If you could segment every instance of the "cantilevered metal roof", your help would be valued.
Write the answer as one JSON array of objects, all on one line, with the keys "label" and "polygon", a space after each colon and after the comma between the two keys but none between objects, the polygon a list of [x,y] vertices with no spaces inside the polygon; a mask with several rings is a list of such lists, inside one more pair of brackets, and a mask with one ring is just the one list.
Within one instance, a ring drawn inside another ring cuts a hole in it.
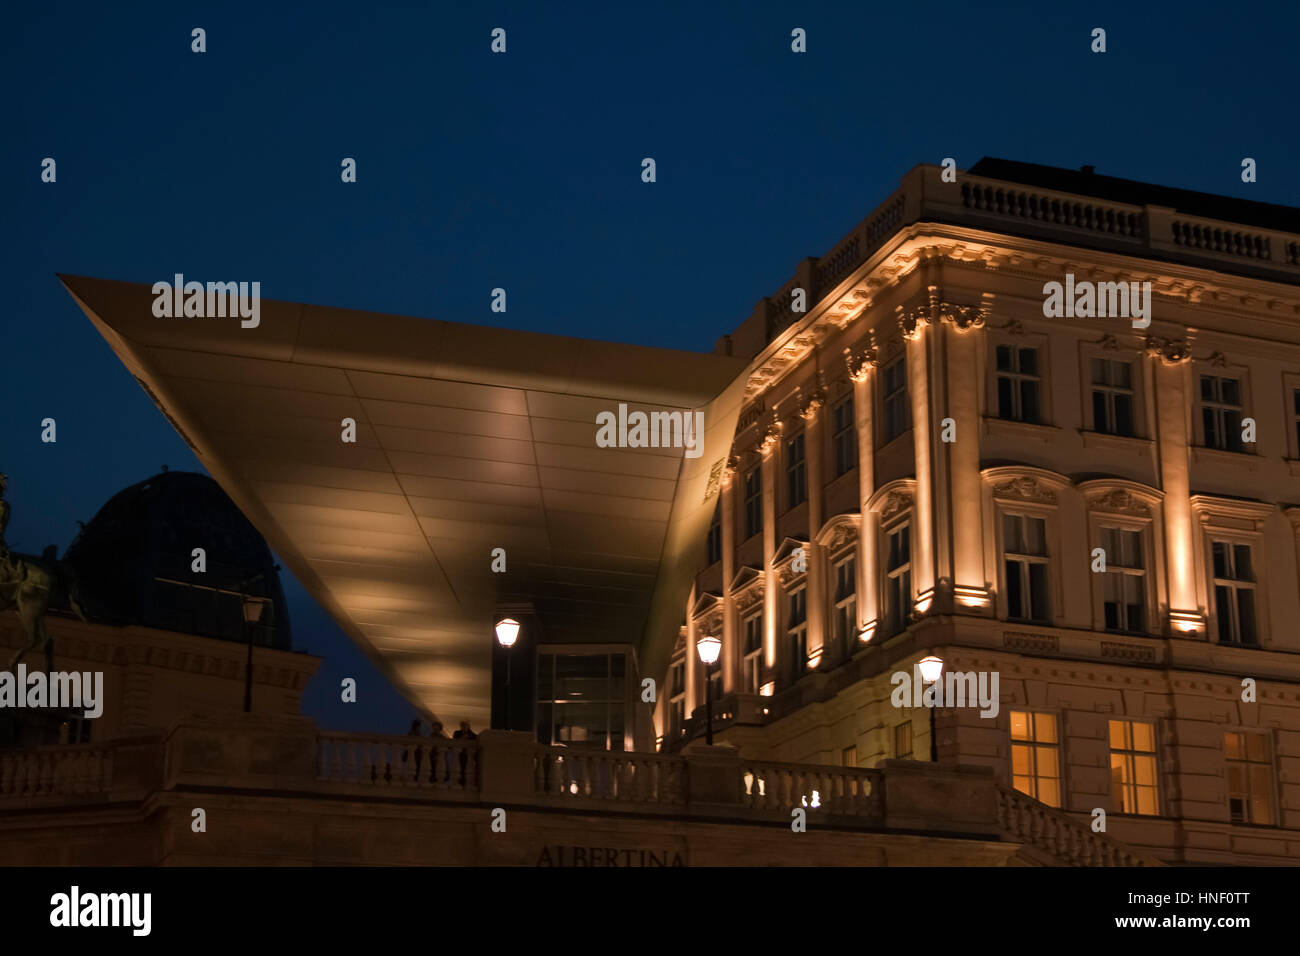
[{"label": "cantilevered metal roof", "polygon": [[[547,642],[637,643],[644,672],[657,674],[670,654],[694,572],[700,565],[714,499],[705,495],[729,450],[743,393],[744,359],[633,346],[263,299],[257,328],[242,328],[239,318],[156,318],[151,285],[63,276],[65,287],[212,474],[319,602],[413,701],[446,720],[488,721],[491,625],[498,604],[533,602]],[[647,411],[704,409],[704,453],[688,459],[679,448],[599,448],[595,442],[597,412],[616,411],[620,402]],[[507,573],[490,571],[492,549],[506,548]],[[356,443],[341,441],[344,418],[356,420]]]}]

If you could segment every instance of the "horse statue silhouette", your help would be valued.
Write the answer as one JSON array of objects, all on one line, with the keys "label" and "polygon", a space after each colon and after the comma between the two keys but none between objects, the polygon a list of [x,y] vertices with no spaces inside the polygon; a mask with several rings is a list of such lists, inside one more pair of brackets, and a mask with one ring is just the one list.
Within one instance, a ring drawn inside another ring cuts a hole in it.
[{"label": "horse statue silhouette", "polygon": [[53,641],[45,625],[45,618],[53,593],[61,590],[67,594],[70,607],[84,621],[86,617],[80,601],[75,576],[72,569],[54,556],[52,547],[47,549],[41,560],[15,556],[9,550],[3,536],[10,517],[10,504],[3,498],[8,477],[0,473],[0,612],[14,610],[21,620],[25,638],[9,661],[8,668],[12,672],[27,654],[41,647],[45,653],[47,671],[54,671]]}]

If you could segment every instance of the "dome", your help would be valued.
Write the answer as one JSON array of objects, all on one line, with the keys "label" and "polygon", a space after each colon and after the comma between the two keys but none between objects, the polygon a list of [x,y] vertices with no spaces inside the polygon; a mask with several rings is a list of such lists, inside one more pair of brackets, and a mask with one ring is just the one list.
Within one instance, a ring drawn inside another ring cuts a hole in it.
[{"label": "dome", "polygon": [[[256,645],[291,650],[288,612],[276,567],[266,542],[213,479],[204,474],[165,471],[115,494],[84,527],[63,558],[76,574],[82,605],[90,619],[118,625],[138,625],[246,643],[242,593],[270,599],[253,635]],[[205,549],[206,571],[193,571],[195,548]]]}]

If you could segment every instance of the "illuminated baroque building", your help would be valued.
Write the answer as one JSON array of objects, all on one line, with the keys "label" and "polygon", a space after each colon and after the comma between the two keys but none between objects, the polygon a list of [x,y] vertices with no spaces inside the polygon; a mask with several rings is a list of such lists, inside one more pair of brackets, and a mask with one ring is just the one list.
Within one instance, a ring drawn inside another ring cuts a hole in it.
[{"label": "illuminated baroque building", "polygon": [[[1300,852],[1300,580],[1300,215],[1297,211],[1043,167],[986,160],[947,183],[940,167],[915,167],[892,196],[823,257],[804,261],[790,280],[708,355],[264,300],[256,329],[229,318],[157,319],[150,285],[63,276],[68,291],[210,473],[307,589],[415,706],[432,718],[492,725],[474,743],[328,733],[297,717],[182,719],[149,740],[16,760],[0,773],[0,801],[27,814],[6,826],[5,859],[31,861],[70,827],[92,825],[83,803],[130,806],[152,849],[122,845],[141,862],[525,863],[547,865],[1006,863],[1016,864],[1296,863]],[[998,713],[892,706],[892,676],[933,655],[951,673],[998,675]],[[1125,318],[1045,318],[1045,284],[1151,282],[1149,328]],[[597,423],[623,406],[635,411],[705,415],[700,447],[602,447]],[[187,816],[197,793],[227,812],[225,827],[194,835]],[[512,649],[493,645],[493,625],[507,615],[522,624]],[[510,809],[509,839],[490,830],[490,808]],[[698,650],[722,643],[708,687]],[[1105,833],[1091,830],[1095,809],[1107,811]],[[790,829],[806,809],[807,834]]]},{"label": "illuminated baroque building", "polygon": [[[1086,821],[1097,807],[1109,813],[1108,832],[1168,862],[1269,863],[1300,860],[1300,537],[1300,211],[1025,164],[985,159],[949,184],[935,166],[914,168],[899,189],[824,257],[809,260],[717,349],[746,358],[745,397],[708,540],[655,721],[666,747],[700,730],[706,689],[695,643],[707,634],[723,641],[714,680],[715,733],[753,757],[861,767],[929,752],[929,712],[890,704],[891,675],[933,653],[953,672],[998,672],[1002,704],[995,719],[967,706],[936,713],[939,761],[992,767],[998,781]],[[1045,318],[1046,283],[1150,282],[1150,327],[1122,318]]]}]

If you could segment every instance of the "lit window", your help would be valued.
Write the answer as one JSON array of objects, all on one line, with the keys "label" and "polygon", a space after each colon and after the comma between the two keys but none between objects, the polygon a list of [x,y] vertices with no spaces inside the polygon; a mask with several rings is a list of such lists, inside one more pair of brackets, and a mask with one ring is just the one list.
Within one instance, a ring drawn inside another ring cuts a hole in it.
[{"label": "lit window", "polygon": [[1104,527],[1101,531],[1106,570],[1102,577],[1104,630],[1115,632],[1141,633],[1145,628],[1145,575],[1141,531]]},{"label": "lit window", "polygon": [[1001,419],[1038,424],[1040,418],[1039,398],[1040,380],[1038,350],[1034,348],[1006,346],[998,346],[996,350],[998,415]]},{"label": "lit window", "polygon": [[1231,822],[1264,825],[1274,825],[1274,780],[1267,736],[1259,733],[1225,732],[1224,743],[1227,764],[1228,798]]},{"label": "lit window", "polygon": [[623,751],[625,744],[625,730],[628,715],[626,674],[627,660],[624,654],[539,653],[537,660],[537,735],[540,743],[581,749]]},{"label": "lit window", "polygon": [[1241,383],[1234,378],[1206,375],[1200,375],[1200,397],[1203,432],[1205,447],[1235,452],[1243,451],[1241,428],[1242,412]]},{"label": "lit window", "polygon": [[[857,453],[853,398],[851,394],[832,408],[832,441],[834,456],[834,476],[838,477],[846,473],[857,465]],[[1300,401],[1300,391],[1297,391],[1298,401]]]},{"label": "lit window", "polygon": [[1091,362],[1093,425],[1095,431],[1108,434],[1129,437],[1134,435],[1132,368],[1130,362],[1093,358]]},{"label": "lit window", "polygon": [[900,435],[910,427],[910,405],[908,397],[905,357],[900,357],[884,367],[881,372],[884,418],[883,442],[887,443]]},{"label": "lit window", "polygon": [[1255,582],[1251,545],[1215,540],[1212,545],[1215,602],[1220,642],[1253,645],[1257,643],[1255,607]]},{"label": "lit window", "polygon": [[1011,727],[1012,779],[1014,788],[1052,807],[1061,807],[1061,785],[1059,767],[1059,742],[1056,717],[1052,714],[1011,711]]},{"label": "lit window", "polygon": [[786,442],[787,504],[787,508],[793,508],[806,500],[805,440],[802,432]]},{"label": "lit window", "polygon": [[1129,720],[1109,720],[1110,759],[1112,782],[1112,794],[1117,812],[1132,814],[1154,815],[1158,813],[1158,791],[1154,724]]},{"label": "lit window", "polygon": [[1040,623],[1050,623],[1048,594],[1049,569],[1046,545],[1046,526],[1043,518],[1017,514],[1005,514],[1003,518],[1005,584],[1009,619]]}]

